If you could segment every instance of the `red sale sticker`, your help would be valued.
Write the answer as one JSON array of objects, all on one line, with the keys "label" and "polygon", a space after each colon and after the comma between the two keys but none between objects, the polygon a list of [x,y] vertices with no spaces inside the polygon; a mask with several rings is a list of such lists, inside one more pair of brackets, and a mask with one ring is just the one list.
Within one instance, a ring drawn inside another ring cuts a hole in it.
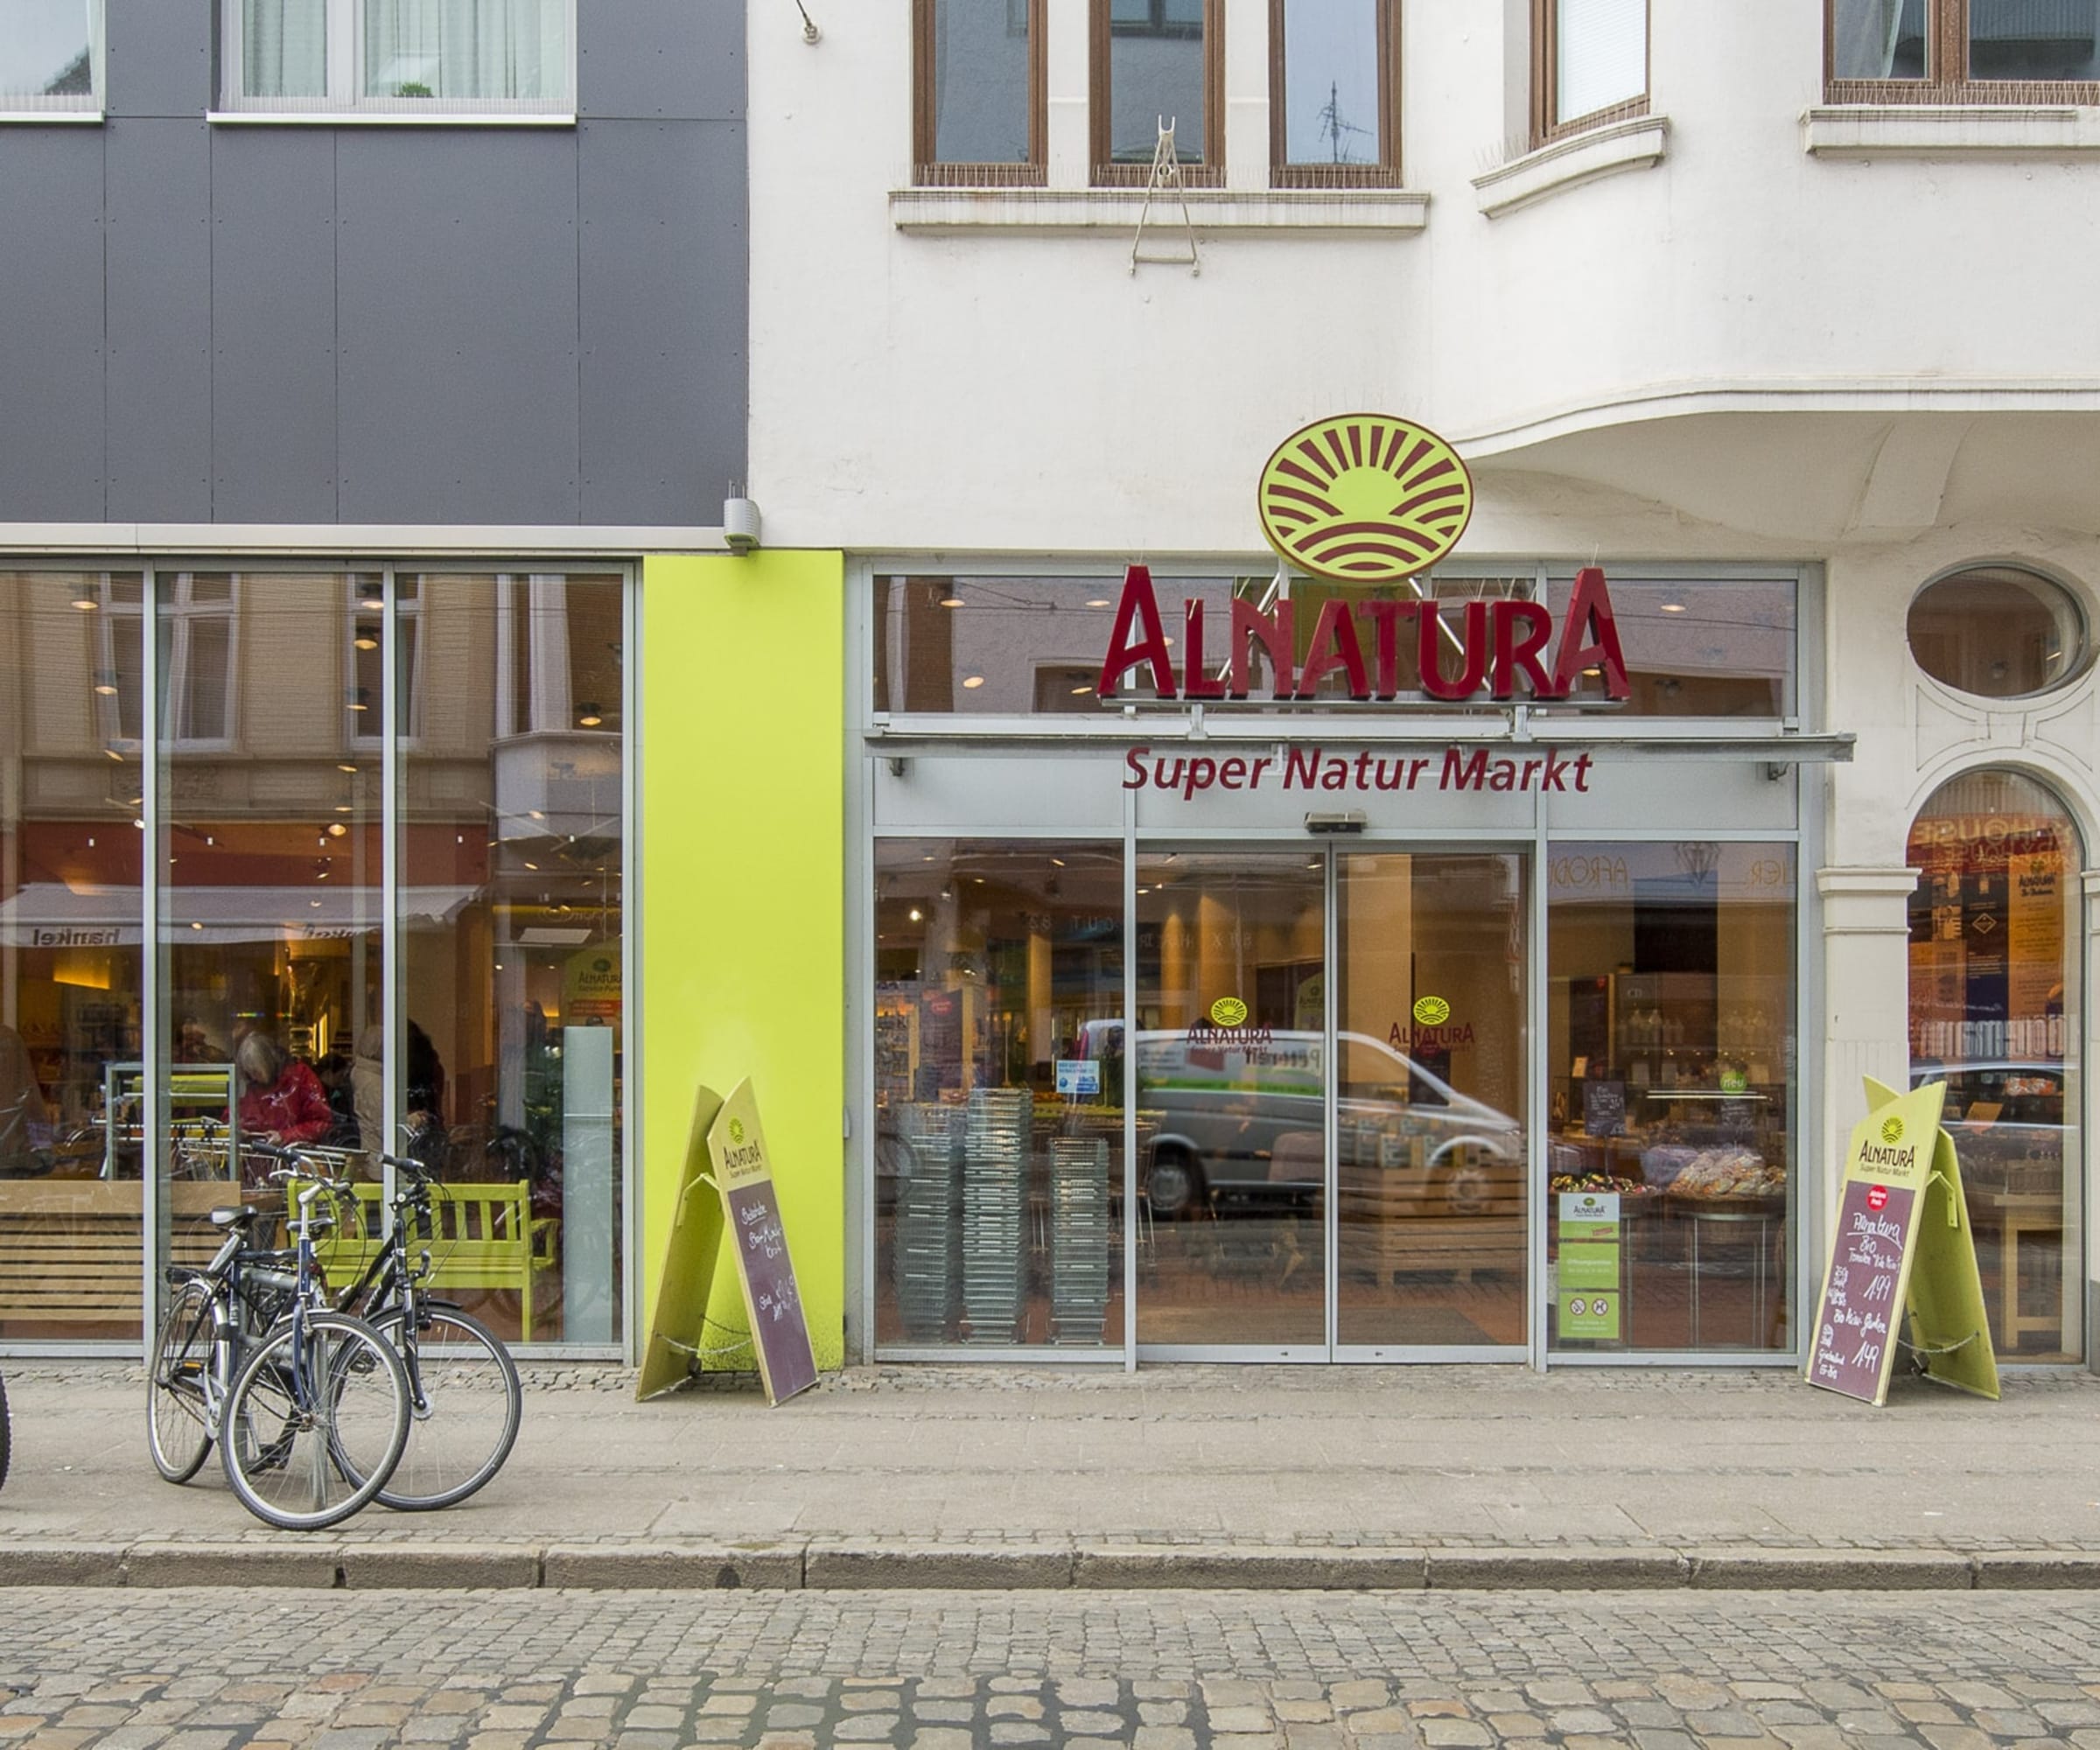
[{"label": "red sale sticker", "polygon": [[1866,1199],[1869,1209],[1875,1212],[1880,1211],[1887,1203],[1889,1193],[1885,1186],[1876,1185],[1870,1187]]}]

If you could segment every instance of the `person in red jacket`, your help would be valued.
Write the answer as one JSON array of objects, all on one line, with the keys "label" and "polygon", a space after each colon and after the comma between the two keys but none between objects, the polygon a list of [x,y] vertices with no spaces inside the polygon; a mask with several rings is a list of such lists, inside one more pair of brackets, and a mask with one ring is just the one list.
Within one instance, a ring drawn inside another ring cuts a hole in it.
[{"label": "person in red jacket", "polygon": [[318,1079],[307,1065],[290,1057],[270,1033],[255,1031],[243,1038],[235,1054],[235,1063],[244,1083],[237,1111],[242,1133],[284,1144],[303,1144],[318,1141],[330,1130],[334,1116]]}]

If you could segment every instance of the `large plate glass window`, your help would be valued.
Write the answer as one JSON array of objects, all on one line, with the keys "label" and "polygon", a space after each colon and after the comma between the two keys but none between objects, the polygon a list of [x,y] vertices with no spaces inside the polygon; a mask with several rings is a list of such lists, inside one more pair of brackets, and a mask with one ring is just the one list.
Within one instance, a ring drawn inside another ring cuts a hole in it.
[{"label": "large plate glass window", "polygon": [[[1328,713],[1432,705],[1438,710],[1495,708],[1486,685],[1491,610],[1507,600],[1544,600],[1560,637],[1570,607],[1574,572],[1562,568],[1545,577],[1438,571],[1423,585],[1339,586],[1299,577],[1152,574],[1152,592],[1175,694],[1163,697],[1150,661],[1139,661],[1115,677],[1115,699],[1099,696],[1104,661],[1116,640],[1123,575],[880,575],[874,579],[872,706],[887,717],[1106,717],[1128,704],[1181,710],[1195,696],[1212,712]],[[1542,704],[1523,690],[1516,697],[1539,710],[1663,718],[1782,718],[1796,712],[1797,584],[1792,578],[1611,577],[1607,592],[1627,667],[1628,695],[1613,698],[1600,668],[1576,674],[1569,698]],[[1347,667],[1333,660],[1333,606],[1347,610],[1371,700],[1354,701]],[[1446,687],[1470,675],[1477,690],[1456,703],[1429,697],[1421,662],[1425,643]],[[1130,620],[1123,648],[1143,640],[1143,622]],[[1224,697],[1238,670],[1247,696]]]},{"label": "large plate glass window", "polygon": [[0,1339],[139,1340],[141,1327],[144,1140],[141,1133],[143,787],[137,741],[143,717],[144,584],[139,573],[42,572],[0,575]]},{"label": "large plate glass window", "polygon": [[575,0],[220,0],[224,104],[232,110],[317,109],[406,114],[566,114],[575,108]]},{"label": "large plate glass window", "polygon": [[1920,811],[1909,833],[1908,860],[1920,874],[1909,906],[1909,1018],[1912,1082],[1943,1080],[1948,1087],[1942,1122],[1956,1142],[1983,1276],[1992,1338],[2001,1358],[2076,1361],[2083,1354],[2081,1107],[2077,879],[2082,858],[2076,829],[2061,802],[2035,781],[2011,772],[1982,771],[1949,780]]},{"label": "large plate glass window", "polygon": [[1102,1348],[1123,1341],[1124,857],[1114,843],[908,839],[879,840],[875,857],[876,1340],[890,1348],[949,1344]]},{"label": "large plate glass window", "polygon": [[0,115],[99,109],[102,102],[103,7],[101,0],[10,0],[0,11]]},{"label": "large plate glass window", "polygon": [[[397,588],[416,612],[397,615],[397,674],[416,660],[446,682],[424,704],[419,733],[397,759],[402,1102],[419,1151],[453,1187],[448,1236],[460,1261],[453,1296],[509,1339],[604,1345],[621,1338],[621,1131],[624,1120],[623,589],[617,575],[536,573],[403,575]],[[485,1249],[502,1279],[466,1268]],[[445,1244],[435,1246],[444,1282]]]},{"label": "large plate glass window", "polygon": [[1796,1064],[1795,960],[1796,892],[1796,849],[1789,844],[1687,839],[1660,842],[1556,842],[1548,848],[1549,1237],[1554,1278],[1550,1341],[1561,1352],[1781,1352],[1791,1347],[1789,1280],[1800,1203],[1793,1160]]},{"label": "large plate glass window", "polygon": [[162,878],[158,905],[167,1186],[161,1242],[178,1262],[197,1262],[215,1249],[207,1211],[235,1196],[275,1197],[267,1178],[276,1162],[242,1145],[246,1138],[340,1151],[346,1166],[358,1151],[384,1145],[377,1127],[384,970],[382,794],[376,753],[360,753],[353,724],[384,722],[384,694],[346,692],[339,682],[365,613],[377,617],[384,584],[378,573],[162,571],[157,576],[157,677],[160,700],[157,814]]}]

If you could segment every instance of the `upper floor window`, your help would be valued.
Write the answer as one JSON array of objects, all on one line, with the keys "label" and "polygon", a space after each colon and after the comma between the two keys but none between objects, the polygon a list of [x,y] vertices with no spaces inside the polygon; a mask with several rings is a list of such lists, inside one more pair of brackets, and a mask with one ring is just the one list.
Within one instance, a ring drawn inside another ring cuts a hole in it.
[{"label": "upper floor window", "polygon": [[225,0],[222,47],[227,105],[230,109],[412,114],[567,114],[574,108],[574,0]]},{"label": "upper floor window", "polygon": [[1648,0],[1534,0],[1534,135],[1541,144],[1568,133],[1646,113],[1648,101]]},{"label": "upper floor window", "polygon": [[1398,22],[1396,0],[1270,0],[1270,119],[1273,181],[1279,186],[1394,186],[1400,181],[1398,108]]},{"label": "upper floor window", "polygon": [[2019,102],[2031,96],[2100,102],[2100,0],[1829,0],[1827,58],[1830,97],[1840,102]]},{"label": "upper floor window", "polygon": [[1035,185],[1043,181],[1045,116],[1044,0],[914,0],[914,179],[923,185]]},{"label": "upper floor window", "polygon": [[99,0],[7,0],[0,9],[0,112],[98,111],[101,101],[102,9]]},{"label": "upper floor window", "polygon": [[1149,179],[1161,125],[1173,126],[1176,157],[1190,186],[1222,186],[1223,170],[1222,0],[1092,0],[1091,116],[1094,180],[1100,185],[1142,185]]}]

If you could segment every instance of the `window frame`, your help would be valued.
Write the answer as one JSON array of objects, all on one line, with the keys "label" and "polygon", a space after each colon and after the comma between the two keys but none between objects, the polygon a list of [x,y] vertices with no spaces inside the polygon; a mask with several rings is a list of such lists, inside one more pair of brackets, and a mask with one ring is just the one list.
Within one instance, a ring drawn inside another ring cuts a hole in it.
[{"label": "window frame", "polygon": [[1838,77],[1835,67],[1837,0],[1823,0],[1824,100],[1833,104],[2002,106],[2040,102],[2100,106],[2100,80],[1976,80],[1969,76],[1970,0],[1922,0],[1927,10],[1925,74],[1917,79],[1847,79]]},{"label": "window frame", "polygon": [[107,64],[106,0],[89,0],[87,7],[89,90],[85,94],[54,96],[0,91],[0,121],[50,122],[53,121],[100,122],[105,118],[107,97]]},{"label": "window frame", "polygon": [[1535,149],[1575,135],[1649,115],[1652,88],[1653,7],[1649,0],[1642,0],[1644,31],[1643,69],[1645,85],[1642,94],[1570,118],[1558,116],[1556,99],[1559,52],[1558,12],[1560,0],[1532,0],[1531,139]]},{"label": "window frame", "polygon": [[1292,0],[1270,0],[1270,108],[1271,186],[1278,188],[1396,187],[1402,186],[1402,44],[1399,0],[1374,0],[1377,46],[1379,138],[1376,161],[1371,164],[1325,165],[1291,163],[1288,158],[1287,124],[1286,13]]},{"label": "window frame", "polygon": [[912,178],[914,186],[1042,186],[1046,181],[1047,86],[1046,46],[1047,0],[1006,0],[1010,8],[1024,8],[1028,24],[1028,158],[1018,163],[937,159],[936,142],[934,29],[936,0],[912,0]]},{"label": "window frame", "polygon": [[[1089,0],[1089,181],[1095,187],[1144,187],[1150,182],[1151,164],[1112,163],[1111,0]],[[1223,0],[1202,0],[1203,85],[1205,116],[1200,160],[1180,162],[1181,178],[1187,187],[1206,188],[1224,186]],[[1156,8],[1165,0],[1151,0]],[[1182,143],[1177,130],[1177,149]]]},{"label": "window frame", "polygon": [[[155,570],[151,610],[156,627],[166,630],[165,668],[161,677],[159,748],[164,752],[231,752],[238,738],[242,618],[244,572],[208,568]],[[219,734],[186,735],[181,732],[189,710],[195,675],[192,659],[195,628],[206,621],[223,621],[227,626],[225,682]],[[200,578],[225,578],[228,589],[224,601],[195,601],[194,586]],[[157,660],[162,656],[158,631],[151,652]]]},{"label": "window frame", "polygon": [[374,97],[363,92],[363,26],[367,0],[321,0],[325,7],[326,92],[314,97],[249,95],[243,91],[242,14],[247,0],[217,0],[220,83],[218,119],[413,122],[465,121],[489,123],[575,121],[580,54],[578,34],[578,0],[556,0],[566,16],[565,88],[557,98],[531,99]]}]

